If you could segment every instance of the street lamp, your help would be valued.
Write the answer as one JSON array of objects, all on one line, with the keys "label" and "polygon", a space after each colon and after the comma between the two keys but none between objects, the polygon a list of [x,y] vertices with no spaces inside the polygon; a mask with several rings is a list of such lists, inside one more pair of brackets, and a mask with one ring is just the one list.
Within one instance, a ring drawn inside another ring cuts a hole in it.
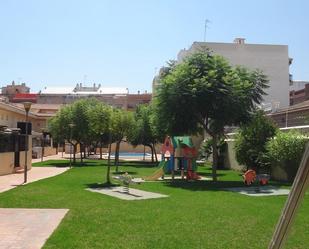
[{"label": "street lamp", "polygon": [[42,133],[42,138],[41,145],[42,149],[41,154],[42,152],[41,158],[41,162],[43,162],[44,155],[45,143],[45,138],[44,134],[45,130],[44,128],[41,129]]},{"label": "street lamp", "polygon": [[69,124],[70,130],[70,162],[69,166],[71,169],[72,163],[72,133],[73,127],[76,125],[72,123]]},{"label": "street lamp", "polygon": [[108,184],[112,183],[110,181],[110,166],[111,168],[110,161],[111,154],[112,138],[112,130],[113,129],[109,128],[109,145],[108,154],[107,173],[106,180],[107,184]]},{"label": "street lamp", "polygon": [[28,182],[27,181],[27,160],[28,148],[29,150],[28,145],[28,116],[31,106],[32,103],[30,102],[25,102],[24,103],[23,102],[24,108],[26,112],[26,124],[25,141],[25,159],[24,176],[24,183]]}]

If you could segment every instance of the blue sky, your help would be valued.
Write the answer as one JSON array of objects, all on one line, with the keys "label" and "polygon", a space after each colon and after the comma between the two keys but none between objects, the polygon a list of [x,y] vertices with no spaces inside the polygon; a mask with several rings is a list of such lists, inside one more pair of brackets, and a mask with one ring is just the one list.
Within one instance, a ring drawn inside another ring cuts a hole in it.
[{"label": "blue sky", "polygon": [[128,87],[131,92],[150,90],[153,77],[155,73],[167,60],[175,58],[180,49],[187,48],[195,41],[202,41],[204,34],[204,22],[206,18],[211,20],[207,34],[207,41],[218,42],[232,42],[235,37],[246,37],[246,43],[289,44],[289,56],[295,59],[290,69],[296,79],[309,80],[309,73],[308,69],[309,61],[309,20],[308,15],[309,1],[265,0],[246,1],[242,0],[224,1],[216,0],[210,1],[186,0],[129,0],[125,1],[115,0],[106,1],[102,0],[44,0],[0,0],[0,87],[12,82],[26,82],[34,93],[46,86],[73,86],[79,82],[85,82],[89,85],[93,83],[100,83],[105,86],[119,86]]}]

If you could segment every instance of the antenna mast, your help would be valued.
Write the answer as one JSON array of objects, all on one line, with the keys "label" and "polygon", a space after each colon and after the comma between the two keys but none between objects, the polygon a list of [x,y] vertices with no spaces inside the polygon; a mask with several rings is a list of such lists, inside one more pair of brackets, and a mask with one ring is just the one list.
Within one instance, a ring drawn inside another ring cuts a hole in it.
[{"label": "antenna mast", "polygon": [[205,22],[204,36],[204,42],[206,42],[206,36],[207,28],[209,28],[208,23],[210,23],[210,20],[206,19]]}]

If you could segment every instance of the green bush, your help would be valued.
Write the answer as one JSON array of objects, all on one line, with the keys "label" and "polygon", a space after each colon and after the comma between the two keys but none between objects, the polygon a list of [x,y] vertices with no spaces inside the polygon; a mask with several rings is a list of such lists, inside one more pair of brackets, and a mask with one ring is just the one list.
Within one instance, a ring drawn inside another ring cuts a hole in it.
[{"label": "green bush", "polygon": [[276,133],[276,137],[268,142],[266,147],[267,149],[267,156],[270,162],[274,166],[279,166],[284,169],[288,176],[288,180],[293,180],[296,174],[303,155],[308,138],[300,133],[295,131],[286,132],[286,133],[280,131]]},{"label": "green bush", "polygon": [[236,160],[241,164],[246,166],[248,170],[249,168],[254,169],[258,172],[260,171],[260,168],[264,168],[268,165],[265,159],[266,148],[266,144],[276,133],[277,129],[274,124],[270,119],[265,116],[264,112],[258,110],[253,116],[252,120],[247,124],[242,127],[239,132],[236,136],[235,145]]}]

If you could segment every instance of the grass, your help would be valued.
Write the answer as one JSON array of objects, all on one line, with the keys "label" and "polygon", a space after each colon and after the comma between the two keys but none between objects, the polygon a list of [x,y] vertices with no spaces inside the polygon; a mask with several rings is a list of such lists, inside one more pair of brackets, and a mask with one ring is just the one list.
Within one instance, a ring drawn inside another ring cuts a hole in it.
[{"label": "grass", "polygon": [[[46,243],[44,248],[66,249],[75,248],[113,248],[117,249],[126,248],[169,248],[174,249],[209,248],[213,249],[220,248],[266,248],[269,242],[282,208],[286,200],[286,196],[262,197],[250,197],[221,190],[225,186],[243,186],[241,178],[237,172],[226,170],[219,171],[219,183],[215,184],[211,182],[187,182],[183,181],[148,183],[132,186],[137,188],[169,195],[167,198],[138,201],[126,201],[88,191],[84,188],[105,182],[106,165],[101,161],[86,161],[85,166],[78,166],[58,176],[32,183],[0,194],[0,207],[21,208],[66,208],[71,209],[62,222]],[[307,194],[298,214],[295,224],[292,229],[286,248],[309,248],[309,198]],[[128,172],[135,177],[149,175],[157,169],[153,164],[133,163],[124,163],[119,170],[123,172]],[[65,161],[47,161],[34,166],[54,166],[63,167],[69,163]],[[211,171],[206,167],[199,167],[200,175],[208,176]]]}]

